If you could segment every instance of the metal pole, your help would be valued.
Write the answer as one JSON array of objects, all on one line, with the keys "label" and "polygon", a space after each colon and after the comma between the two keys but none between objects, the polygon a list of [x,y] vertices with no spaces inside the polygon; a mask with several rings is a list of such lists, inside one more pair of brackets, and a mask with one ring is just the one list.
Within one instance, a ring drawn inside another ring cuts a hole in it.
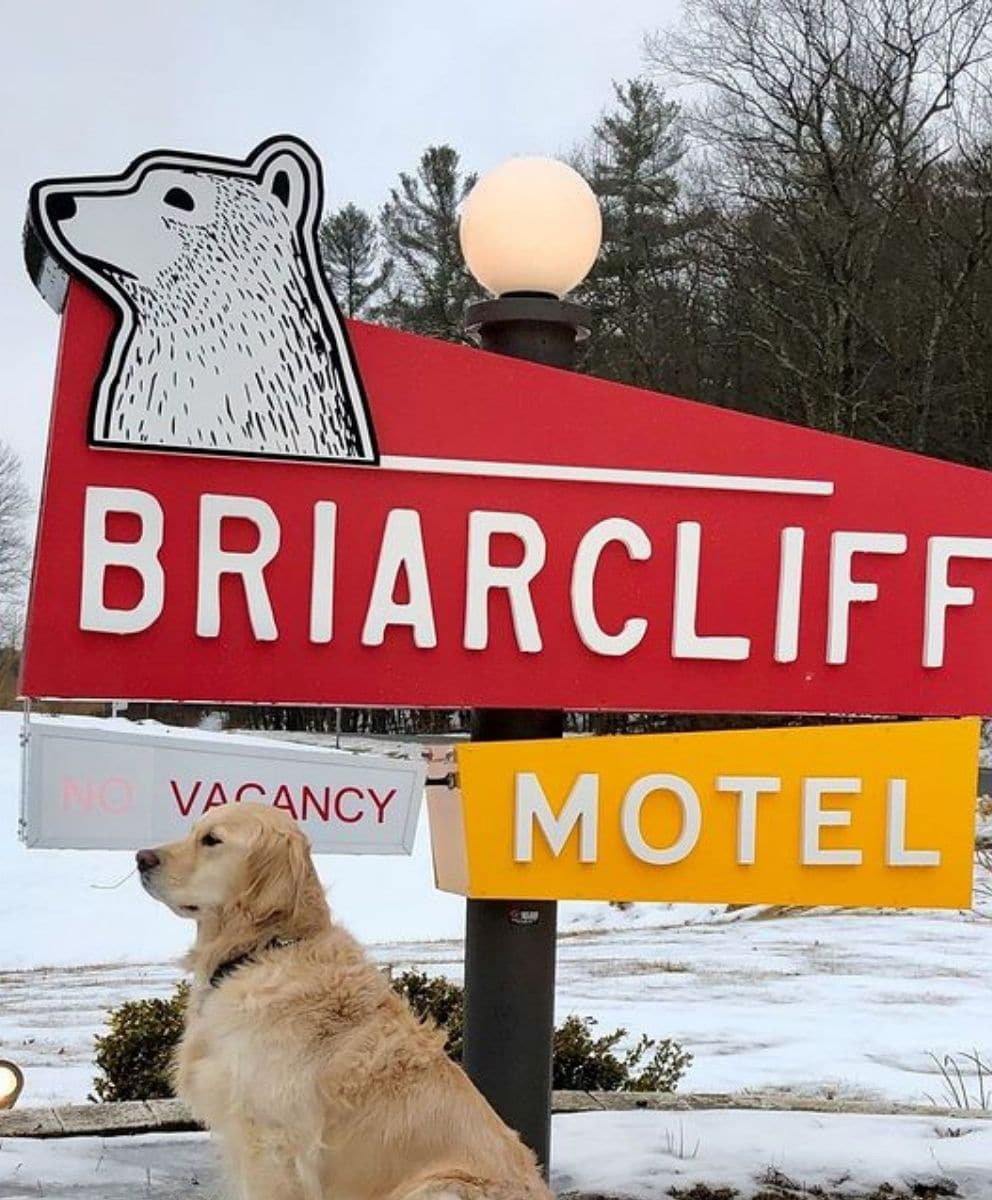
[{"label": "metal pole", "polygon": [[[465,951],[465,1006],[463,1063],[469,1076],[503,1120],[520,1134],[547,1174],[550,1155],[551,1101],[557,911],[556,901],[467,900]],[[576,341],[588,334],[589,314],[584,308],[545,296],[517,295],[471,305],[466,313],[466,327],[486,350],[565,369],[574,365]],[[472,740],[491,741],[560,737],[563,731],[563,712],[519,709],[481,709],[472,711]]]}]

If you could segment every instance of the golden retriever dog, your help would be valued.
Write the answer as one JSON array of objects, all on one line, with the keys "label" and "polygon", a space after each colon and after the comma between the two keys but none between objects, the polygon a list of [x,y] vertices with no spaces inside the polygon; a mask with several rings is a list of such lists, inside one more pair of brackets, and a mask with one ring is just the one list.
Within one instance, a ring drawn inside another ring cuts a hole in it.
[{"label": "golden retriever dog", "polygon": [[178,915],[196,920],[196,940],[185,962],[195,978],[174,1071],[178,1093],[220,1141],[227,1170],[241,1200],[551,1200],[532,1153],[506,1127],[461,1070],[444,1054],[444,1034],[416,1017],[351,935],[333,921],[303,833],[285,813],[258,805],[241,804],[204,815],[184,840],[136,854],[143,888]]}]

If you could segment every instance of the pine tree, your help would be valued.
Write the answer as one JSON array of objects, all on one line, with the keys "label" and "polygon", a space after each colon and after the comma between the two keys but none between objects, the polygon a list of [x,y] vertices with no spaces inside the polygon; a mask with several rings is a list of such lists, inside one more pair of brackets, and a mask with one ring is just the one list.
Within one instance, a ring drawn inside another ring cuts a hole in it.
[{"label": "pine tree", "polygon": [[594,310],[595,332],[586,357],[586,367],[595,374],[647,387],[692,390],[694,382],[688,361],[679,358],[691,317],[684,259],[686,228],[675,209],[679,190],[675,170],[684,152],[679,105],[666,99],[652,82],[634,78],[622,84],[613,83],[616,105],[599,120],[581,157],[589,181],[600,202],[604,227],[602,253],[579,297]]},{"label": "pine tree", "polygon": [[391,274],[389,262],[379,265],[380,253],[379,240],[372,217],[351,202],[324,219],[319,230],[319,245],[322,259],[335,297],[348,316],[361,316],[386,284]]},{"label": "pine tree", "polygon": [[466,302],[479,295],[479,289],[465,267],[458,242],[458,207],[475,182],[475,176],[462,173],[457,152],[448,145],[429,147],[421,158],[415,175],[400,173],[398,186],[393,188],[380,216],[380,231],[393,271],[389,298],[379,311],[382,318],[405,329],[448,340],[463,341],[463,312]]}]

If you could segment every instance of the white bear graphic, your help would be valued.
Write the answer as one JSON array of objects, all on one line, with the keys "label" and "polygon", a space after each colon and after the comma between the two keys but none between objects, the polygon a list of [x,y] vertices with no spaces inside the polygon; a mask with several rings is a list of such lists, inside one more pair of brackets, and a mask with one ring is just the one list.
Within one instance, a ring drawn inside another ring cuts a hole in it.
[{"label": "white bear graphic", "polygon": [[376,462],[375,440],[361,384],[342,321],[324,278],[315,244],[322,203],[321,171],[314,153],[296,138],[283,137],[264,142],[245,162],[156,151],[137,159],[123,176],[49,180],[33,188],[25,253],[37,283],[50,298],[66,289],[58,268],[87,280],[111,300],[120,318],[93,400],[89,433],[92,444],[194,452]]}]

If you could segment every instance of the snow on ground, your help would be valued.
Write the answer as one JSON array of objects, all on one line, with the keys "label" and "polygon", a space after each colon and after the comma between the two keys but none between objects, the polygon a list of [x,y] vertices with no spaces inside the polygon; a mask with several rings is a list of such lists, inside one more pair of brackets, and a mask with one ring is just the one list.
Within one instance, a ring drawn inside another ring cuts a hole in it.
[{"label": "snow on ground", "polygon": [[[558,998],[559,1019],[570,1012],[595,1015],[603,1032],[617,1027],[680,1039],[696,1058],[681,1090],[704,1091],[775,1088],[925,1102],[928,1095],[944,1102],[944,1083],[930,1054],[992,1053],[988,1017],[992,978],[992,920],[974,914],[818,912],[771,920],[757,909],[726,913],[721,906],[639,905],[626,912],[604,905],[562,905]],[[93,1036],[103,1027],[107,1008],[128,998],[167,994],[180,974],[175,962],[187,946],[193,929],[142,893],[125,853],[25,850],[16,840],[19,779],[18,716],[0,713],[0,1055],[18,1060],[28,1073],[22,1105],[84,1099],[92,1085]],[[461,980],[464,903],[433,888],[425,818],[411,858],[317,858],[336,916],[368,944],[377,960],[397,967],[420,966]]]},{"label": "snow on ground", "polygon": [[554,1128],[555,1189],[630,1196],[656,1200],[673,1187],[688,1188],[697,1183],[735,1188],[747,1195],[755,1185],[777,1179],[809,1188],[817,1186],[842,1195],[860,1195],[885,1183],[911,1190],[917,1184],[954,1180],[962,1197],[983,1200],[992,1194],[992,1122],[933,1122],[923,1118],[717,1111],[673,1114],[647,1113],[578,1114],[556,1117]]},{"label": "snow on ground", "polygon": [[[957,1054],[979,1048],[988,1062],[992,1048],[988,1022],[992,961],[992,922],[969,922],[941,917],[875,917],[837,914],[799,918],[569,933],[560,941],[557,1006],[559,1019],[571,1012],[596,1016],[602,1032],[622,1025],[633,1033],[676,1037],[692,1051],[695,1060],[682,1085],[683,1092],[786,1088],[799,1092],[947,1103],[944,1081],[928,1052]],[[103,1026],[106,1009],[124,999],[167,994],[180,973],[175,965],[124,965],[0,973],[0,1053],[19,1061],[28,1074],[22,1104],[84,1100],[92,1084],[92,1038]],[[370,947],[375,959],[399,969],[415,966],[462,980],[462,946],[459,940],[379,943]]]},{"label": "snow on ground", "polygon": [[[992,1122],[936,1121],[913,1117],[886,1117],[737,1111],[677,1113],[632,1112],[562,1115],[553,1119],[553,1189],[659,1200],[673,1188],[688,1189],[698,1183],[737,1189],[744,1197],[765,1182],[822,1188],[831,1195],[860,1196],[886,1183],[911,1191],[916,1185],[955,1183],[961,1200],[986,1200],[992,1193]],[[73,1139],[51,1142],[9,1139],[0,1146],[0,1193],[6,1200],[42,1196],[49,1200],[124,1200],[140,1194],[146,1200],[195,1194],[210,1200],[221,1192],[212,1150],[205,1136],[160,1136],[119,1139]]]}]

